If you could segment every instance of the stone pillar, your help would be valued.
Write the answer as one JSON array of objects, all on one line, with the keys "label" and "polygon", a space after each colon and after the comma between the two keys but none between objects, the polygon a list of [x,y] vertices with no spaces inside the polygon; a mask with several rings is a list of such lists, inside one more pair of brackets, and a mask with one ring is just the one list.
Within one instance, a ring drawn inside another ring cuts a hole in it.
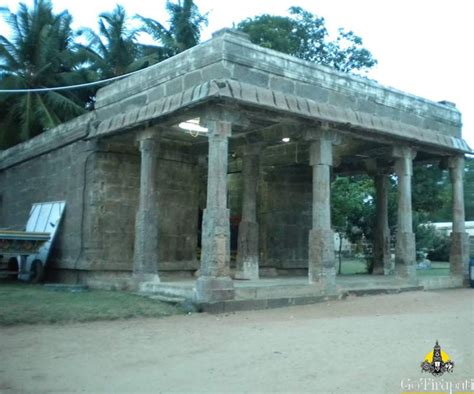
[{"label": "stone pillar", "polygon": [[389,175],[379,172],[374,177],[376,193],[376,222],[375,227],[373,248],[374,264],[373,274],[384,274],[386,275],[393,274],[394,268],[391,260],[390,249],[390,232],[388,222],[388,198],[390,187]]},{"label": "stone pillar", "polygon": [[140,282],[145,282],[152,281],[159,282],[157,266],[158,260],[158,227],[157,194],[156,178],[157,172],[157,155],[158,141],[150,132],[139,136],[139,147],[141,155],[140,185],[138,210],[136,215],[134,252],[133,273],[134,278]]},{"label": "stone pillar", "polygon": [[465,218],[464,197],[463,184],[464,162],[464,156],[456,156],[449,159],[449,164],[452,186],[452,201],[453,207],[452,228],[451,239],[450,262],[450,269],[452,274],[461,274],[468,278],[469,247],[469,236],[465,231]]},{"label": "stone pillar", "polygon": [[259,278],[259,227],[257,221],[257,186],[259,174],[259,156],[261,149],[260,144],[255,144],[246,146],[243,152],[242,166],[243,188],[242,213],[242,219],[239,225],[236,278],[252,280]]},{"label": "stone pillar", "polygon": [[231,134],[231,123],[224,121],[209,121],[206,125],[208,129],[209,152],[208,159],[207,206],[203,213],[202,234],[202,246],[200,276],[196,281],[197,300],[201,302],[210,302],[230,299],[234,298],[234,289],[232,280],[230,276],[230,234],[229,211],[227,207],[227,181],[228,159],[228,139]]},{"label": "stone pillar", "polygon": [[395,262],[395,267],[397,274],[403,277],[407,277],[411,281],[416,280],[416,253],[415,234],[413,233],[412,200],[411,183],[413,172],[413,160],[417,153],[411,147],[396,147],[393,152],[396,162],[395,168],[398,180],[398,204],[397,227]]},{"label": "stone pillar", "polygon": [[335,291],[335,281],[336,273],[334,243],[334,235],[331,226],[330,184],[331,168],[333,162],[332,145],[332,141],[329,137],[328,133],[321,133],[319,138],[311,142],[310,149],[310,164],[313,168],[313,179],[312,226],[309,236],[309,249],[308,274],[310,283],[319,283],[325,293],[331,293]]}]

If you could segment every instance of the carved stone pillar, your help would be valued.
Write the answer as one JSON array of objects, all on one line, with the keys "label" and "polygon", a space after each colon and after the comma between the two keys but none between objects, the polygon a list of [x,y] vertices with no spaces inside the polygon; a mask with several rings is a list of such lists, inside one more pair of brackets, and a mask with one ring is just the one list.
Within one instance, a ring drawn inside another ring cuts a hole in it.
[{"label": "carved stone pillar", "polygon": [[207,121],[209,148],[208,161],[207,206],[203,213],[202,236],[202,249],[200,275],[196,282],[197,300],[203,302],[209,302],[230,299],[234,298],[234,289],[232,280],[230,276],[230,241],[229,210],[227,206],[227,181],[228,159],[228,139],[231,134],[231,123],[219,120]]},{"label": "carved stone pillar", "polygon": [[317,139],[314,135],[310,147],[310,164],[313,169],[313,177],[312,228],[309,235],[309,250],[308,273],[310,283],[319,283],[326,293],[330,293],[335,291],[335,281],[336,273],[334,243],[334,234],[331,227],[331,208],[330,199],[331,167],[333,163],[333,143],[330,132],[327,131],[317,134]]},{"label": "carved stone pillar", "polygon": [[416,252],[415,235],[413,231],[412,202],[412,190],[411,186],[413,171],[413,160],[417,153],[411,147],[396,147],[393,152],[396,162],[395,168],[398,181],[398,205],[395,267],[397,274],[412,281],[416,280]]},{"label": "carved stone pillar", "polygon": [[465,216],[464,197],[463,184],[464,162],[464,156],[456,156],[449,159],[449,164],[453,193],[452,202],[453,206],[452,227],[451,239],[450,262],[450,269],[453,274],[461,274],[468,278],[469,247],[469,236],[465,231]]},{"label": "carved stone pillar", "polygon": [[148,282],[150,281],[159,282],[158,269],[158,231],[157,192],[156,178],[157,170],[158,139],[152,132],[141,133],[138,139],[141,156],[140,183],[138,211],[136,215],[134,253],[133,270],[133,275],[136,280],[140,282]]},{"label": "carved stone pillar", "polygon": [[390,254],[390,232],[388,222],[388,198],[390,187],[389,175],[379,171],[374,177],[376,193],[376,222],[375,227],[373,248],[374,262],[373,274],[384,274],[386,275],[393,274],[394,269]]},{"label": "carved stone pillar", "polygon": [[257,221],[257,186],[259,174],[259,157],[261,149],[261,145],[260,144],[249,145],[244,148],[242,162],[243,191],[242,212],[242,219],[239,225],[236,278],[253,280],[259,278],[259,227]]}]

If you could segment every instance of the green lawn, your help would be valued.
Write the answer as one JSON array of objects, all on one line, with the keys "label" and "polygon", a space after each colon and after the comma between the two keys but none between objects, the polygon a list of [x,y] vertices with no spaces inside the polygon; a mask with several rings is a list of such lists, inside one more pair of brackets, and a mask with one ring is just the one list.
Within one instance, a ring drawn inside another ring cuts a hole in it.
[{"label": "green lawn", "polygon": [[[364,259],[350,258],[342,258],[341,274],[344,275],[363,274],[367,273],[367,269],[366,264]],[[445,276],[449,275],[450,271],[448,262],[432,262],[431,269],[417,269],[417,275],[422,277],[429,276]],[[336,266],[338,267],[339,262],[336,258]]]},{"label": "green lawn", "polygon": [[154,318],[183,313],[180,308],[159,301],[153,300],[129,293],[113,291],[86,290],[81,292],[55,291],[40,285],[33,285],[14,282],[0,281],[0,326],[6,326],[20,324],[56,323],[82,322],[98,320],[110,320],[140,317],[147,317]]},{"label": "green lawn", "polygon": [[431,276],[446,276],[450,274],[450,270],[449,263],[447,262],[432,262],[431,265],[431,269],[425,269],[417,270],[417,275],[422,277]]},{"label": "green lawn", "polygon": [[[348,259],[349,258],[344,258],[342,259],[341,270],[341,274],[344,275],[363,274],[367,273],[367,266],[365,260],[361,259],[354,258]],[[337,257],[336,259],[336,269],[338,269],[339,265],[339,261]]]}]

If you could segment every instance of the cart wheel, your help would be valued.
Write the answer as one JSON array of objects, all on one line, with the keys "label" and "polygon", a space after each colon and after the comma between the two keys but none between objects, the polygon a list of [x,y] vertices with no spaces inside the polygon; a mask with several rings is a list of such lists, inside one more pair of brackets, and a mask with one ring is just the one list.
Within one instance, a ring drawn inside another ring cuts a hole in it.
[{"label": "cart wheel", "polygon": [[30,283],[37,284],[37,283],[41,283],[44,277],[44,268],[42,262],[37,259],[32,262],[31,267],[31,274]]}]

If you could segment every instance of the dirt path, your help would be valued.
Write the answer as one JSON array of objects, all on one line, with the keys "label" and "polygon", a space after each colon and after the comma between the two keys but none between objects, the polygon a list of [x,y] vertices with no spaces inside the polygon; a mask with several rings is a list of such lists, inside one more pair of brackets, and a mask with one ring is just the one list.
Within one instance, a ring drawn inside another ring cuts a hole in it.
[{"label": "dirt path", "polygon": [[250,391],[400,393],[402,378],[405,383],[432,376],[420,372],[419,364],[437,341],[456,363],[454,373],[434,380],[460,382],[474,377],[474,290],[460,289],[432,292],[420,292],[355,298],[322,304],[273,310],[248,312],[226,315],[199,314],[159,319],[88,323],[62,326],[27,326],[0,329],[0,392],[159,392],[182,391],[246,392]]}]

